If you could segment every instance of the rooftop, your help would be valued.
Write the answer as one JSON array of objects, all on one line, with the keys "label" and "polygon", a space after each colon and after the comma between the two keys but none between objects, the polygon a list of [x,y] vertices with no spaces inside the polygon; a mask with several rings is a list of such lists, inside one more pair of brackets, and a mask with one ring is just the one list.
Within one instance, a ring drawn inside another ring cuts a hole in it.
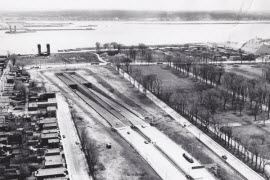
[{"label": "rooftop", "polygon": [[58,133],[49,133],[45,134],[41,134],[41,138],[44,139],[56,139],[60,136],[59,135]]},{"label": "rooftop", "polygon": [[66,169],[62,167],[58,168],[57,168],[41,169],[37,170],[35,176],[38,177],[44,177],[48,176],[61,175],[65,176],[65,173]]},{"label": "rooftop", "polygon": [[57,119],[55,118],[45,118],[47,119],[39,120],[40,125],[41,124],[43,124],[56,123],[57,121]]},{"label": "rooftop", "polygon": [[43,128],[50,127],[57,127],[59,125],[56,123],[52,123],[48,124],[44,124],[43,127]]},{"label": "rooftop", "polygon": [[45,156],[45,167],[48,166],[62,165],[63,163],[61,155],[53,155],[51,156]]},{"label": "rooftop", "polygon": [[46,154],[46,155],[49,154],[47,155],[52,154],[59,153],[62,151],[58,148],[55,148],[51,149],[47,149]]},{"label": "rooftop", "polygon": [[61,141],[58,139],[50,139],[49,138],[48,143],[59,143]]},{"label": "rooftop", "polygon": [[49,130],[42,130],[41,134],[42,133],[44,134],[53,133],[58,133],[60,131],[57,129],[51,129]]}]

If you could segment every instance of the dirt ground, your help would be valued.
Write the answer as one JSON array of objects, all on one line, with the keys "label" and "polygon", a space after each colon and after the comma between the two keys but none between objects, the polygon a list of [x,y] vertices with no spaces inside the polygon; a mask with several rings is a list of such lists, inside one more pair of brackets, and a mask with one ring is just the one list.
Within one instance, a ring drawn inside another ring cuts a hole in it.
[{"label": "dirt ground", "polygon": [[[73,98],[77,96],[69,89],[54,75],[54,71],[50,71],[42,72],[41,74],[37,73],[32,73],[36,78],[45,81],[46,86],[53,91],[62,91],[65,96],[68,100],[70,107],[74,114],[76,124],[78,128],[80,134],[85,128],[88,133],[90,139],[96,142],[98,148],[99,154],[99,179],[122,180],[140,180],[144,179],[149,180],[156,180],[161,179],[156,173],[140,155],[123,139],[116,133],[112,131],[110,127],[104,119],[96,113],[93,109],[86,105],[84,101],[79,98]],[[106,149],[106,143],[112,143],[112,149]]]},{"label": "dirt ground", "polygon": [[56,56],[61,59],[65,60],[69,63],[81,63],[100,62],[95,54],[87,52],[83,52],[85,53],[67,53],[57,54]]},{"label": "dirt ground", "polygon": [[110,67],[97,67],[95,68],[90,68],[86,71],[80,71],[79,74],[80,74],[89,81],[93,83],[109,95],[115,99],[119,102],[125,104],[134,111],[139,114],[146,117],[154,117],[154,122],[156,123],[156,127],[163,132],[178,144],[193,154],[203,164],[209,164],[216,163],[219,167],[219,173],[223,176],[219,179],[243,179],[238,175],[222,160],[218,157],[202,144],[191,134],[185,129],[180,126],[163,111],[153,103],[150,99],[146,98],[143,94],[139,93],[129,82],[124,79],[115,71]]},{"label": "dirt ground", "polygon": [[60,58],[55,55],[53,55],[46,57],[47,56],[42,56],[38,57],[34,56],[18,56],[16,63],[19,66],[38,66],[38,67],[47,65],[52,64],[64,64],[65,62]]},{"label": "dirt ground", "polygon": [[84,53],[85,52],[81,53],[66,53],[56,54],[52,54],[49,56],[19,56],[17,57],[16,64],[20,66],[36,66],[40,67],[47,66],[54,64],[68,64],[85,63],[100,62],[95,54],[86,52]]}]

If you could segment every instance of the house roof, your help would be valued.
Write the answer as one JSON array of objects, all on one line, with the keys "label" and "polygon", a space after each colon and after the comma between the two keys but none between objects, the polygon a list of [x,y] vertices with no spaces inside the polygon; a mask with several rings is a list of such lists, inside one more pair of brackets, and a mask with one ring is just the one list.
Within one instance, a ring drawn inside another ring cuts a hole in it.
[{"label": "house roof", "polygon": [[45,124],[56,123],[57,121],[57,119],[55,118],[47,118],[45,119],[37,121],[41,124]]},{"label": "house roof", "polygon": [[59,143],[61,141],[58,139],[50,139],[49,138],[48,143]]},{"label": "house roof", "polygon": [[44,177],[58,175],[63,175],[64,177],[66,169],[62,167],[59,168],[56,168],[42,169],[37,170],[35,176],[38,177]]},{"label": "house roof", "polygon": [[48,130],[42,130],[43,135],[44,134],[51,133],[58,133],[60,131],[57,129],[52,129]]},{"label": "house roof", "polygon": [[62,157],[59,155],[54,155],[50,156],[45,156],[45,167],[48,166],[62,165],[63,164]]},{"label": "house roof", "polygon": [[59,125],[56,123],[52,123],[48,124],[44,124],[43,127],[43,128],[50,127],[57,127]]},{"label": "house roof", "polygon": [[55,148],[51,149],[47,149],[46,154],[48,156],[50,154],[60,153],[62,151],[58,148]]},{"label": "house roof", "polygon": [[59,135],[58,133],[48,133],[46,134],[41,134],[41,138],[44,139],[58,139]]}]

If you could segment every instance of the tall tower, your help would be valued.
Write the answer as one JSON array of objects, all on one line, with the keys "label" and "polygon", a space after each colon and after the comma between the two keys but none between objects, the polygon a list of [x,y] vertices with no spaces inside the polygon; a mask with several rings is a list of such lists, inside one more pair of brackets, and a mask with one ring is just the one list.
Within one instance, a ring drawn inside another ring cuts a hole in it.
[{"label": "tall tower", "polygon": [[47,55],[50,55],[50,44],[45,45],[47,46]]},{"label": "tall tower", "polygon": [[12,28],[10,24],[9,28],[10,30],[10,34],[12,32]]},{"label": "tall tower", "polygon": [[14,32],[16,32],[16,24],[14,27]]},{"label": "tall tower", "polygon": [[37,45],[38,49],[38,55],[41,55],[41,45],[39,44]]}]

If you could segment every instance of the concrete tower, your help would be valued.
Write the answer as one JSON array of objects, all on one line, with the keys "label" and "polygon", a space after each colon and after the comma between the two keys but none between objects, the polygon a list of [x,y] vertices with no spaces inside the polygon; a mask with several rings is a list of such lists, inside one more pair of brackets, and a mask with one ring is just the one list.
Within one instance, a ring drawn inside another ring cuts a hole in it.
[{"label": "concrete tower", "polygon": [[47,46],[47,55],[50,55],[50,44],[45,45]]},{"label": "concrete tower", "polygon": [[38,55],[41,55],[41,45],[39,44],[37,45],[38,49]]}]

